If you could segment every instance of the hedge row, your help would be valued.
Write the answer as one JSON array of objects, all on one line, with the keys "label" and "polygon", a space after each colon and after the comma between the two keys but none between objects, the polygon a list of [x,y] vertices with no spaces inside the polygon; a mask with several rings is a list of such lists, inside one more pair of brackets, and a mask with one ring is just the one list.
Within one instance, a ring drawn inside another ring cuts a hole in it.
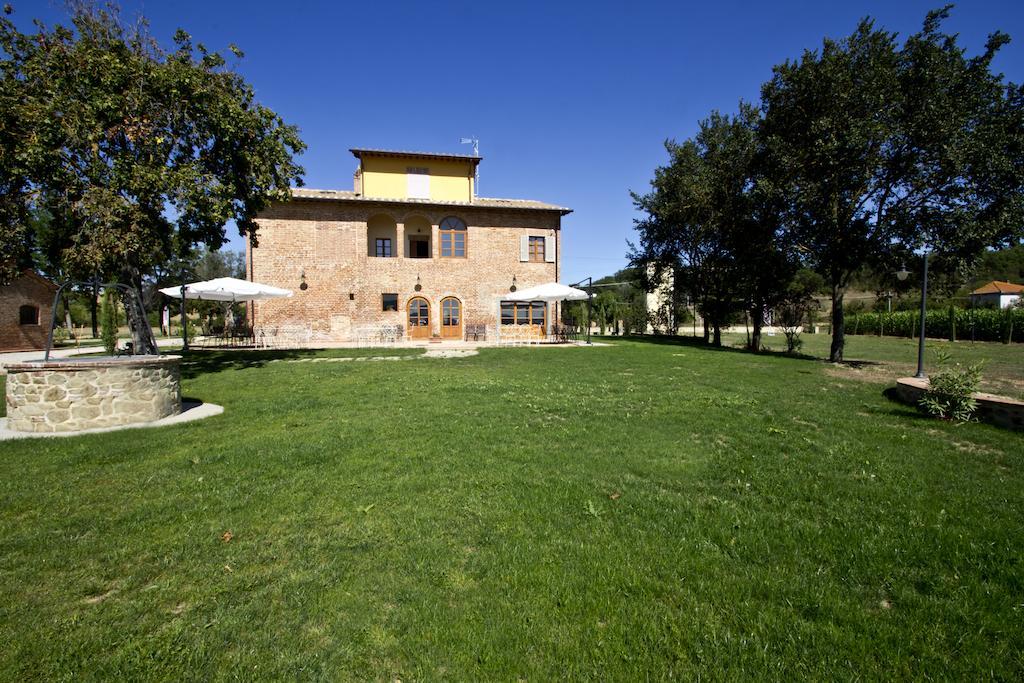
[{"label": "hedge row", "polygon": [[[967,309],[951,307],[946,309],[928,311],[926,325],[926,337],[954,340],[995,341],[1007,343],[1011,341],[1024,343],[1024,309]],[[845,329],[847,334],[899,336],[906,337],[917,337],[920,326],[920,311],[895,311],[891,312],[872,312],[851,314],[846,317]]]}]

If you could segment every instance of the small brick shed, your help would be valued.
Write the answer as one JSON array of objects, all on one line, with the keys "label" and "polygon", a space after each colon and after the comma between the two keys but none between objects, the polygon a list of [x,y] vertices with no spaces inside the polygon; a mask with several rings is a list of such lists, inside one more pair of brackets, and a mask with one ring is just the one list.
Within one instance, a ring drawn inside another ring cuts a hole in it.
[{"label": "small brick shed", "polygon": [[41,349],[45,347],[49,325],[51,321],[53,299],[58,286],[30,270],[26,270],[7,285],[0,285],[0,352]]}]

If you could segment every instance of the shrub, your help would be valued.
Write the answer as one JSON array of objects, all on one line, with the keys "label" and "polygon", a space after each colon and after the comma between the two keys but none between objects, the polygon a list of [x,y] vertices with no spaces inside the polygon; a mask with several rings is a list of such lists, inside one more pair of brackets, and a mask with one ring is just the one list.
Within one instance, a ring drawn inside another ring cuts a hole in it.
[{"label": "shrub", "polygon": [[944,419],[962,422],[970,420],[976,408],[976,402],[972,395],[977,391],[981,378],[981,363],[963,366],[958,363],[949,366],[949,355],[944,352],[937,352],[938,365],[942,368],[930,377],[929,386],[920,402],[920,406],[930,415]]},{"label": "shrub", "polygon": [[59,345],[64,343],[68,341],[70,335],[68,331],[65,327],[61,326],[56,326],[53,331],[53,340],[54,344]]},{"label": "shrub", "polygon": [[782,330],[786,339],[787,349],[787,353],[797,353],[803,347],[803,341],[801,338],[799,328],[793,328],[787,327]]},{"label": "shrub", "polygon": [[108,355],[114,355],[116,347],[118,334],[117,315],[118,294],[115,289],[110,288],[105,291],[102,298],[101,315],[101,337],[105,350]]}]

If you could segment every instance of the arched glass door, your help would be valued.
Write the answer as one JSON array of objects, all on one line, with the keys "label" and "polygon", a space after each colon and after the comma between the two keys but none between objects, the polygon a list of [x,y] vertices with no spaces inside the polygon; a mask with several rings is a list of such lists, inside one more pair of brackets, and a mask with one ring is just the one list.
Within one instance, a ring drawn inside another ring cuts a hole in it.
[{"label": "arched glass door", "polygon": [[408,302],[408,331],[410,338],[429,338],[431,335],[431,329],[429,309],[429,304],[426,299],[419,297],[415,297]]},{"label": "arched glass door", "polygon": [[458,339],[462,339],[462,325],[461,302],[453,296],[442,300],[441,336],[445,338]]}]

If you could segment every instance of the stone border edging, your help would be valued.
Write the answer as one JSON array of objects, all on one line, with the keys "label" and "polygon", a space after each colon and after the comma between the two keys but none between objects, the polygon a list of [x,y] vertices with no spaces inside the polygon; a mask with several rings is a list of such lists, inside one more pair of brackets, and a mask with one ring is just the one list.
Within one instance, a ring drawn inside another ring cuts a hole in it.
[{"label": "stone border edging", "polygon": [[[1002,428],[1018,431],[1024,431],[1024,401],[988,393],[978,392],[972,395],[977,402],[976,415],[978,419]],[[896,392],[902,402],[917,406],[929,385],[928,380],[911,377],[897,379]]]},{"label": "stone border edging", "polygon": [[0,441],[31,438],[51,438],[70,437],[88,434],[104,433],[132,429],[140,429],[166,426],[195,421],[218,415],[224,412],[223,406],[210,403],[187,401],[183,401],[181,412],[155,421],[75,431],[57,432],[28,432],[16,431],[7,429],[7,418],[0,418]]}]

